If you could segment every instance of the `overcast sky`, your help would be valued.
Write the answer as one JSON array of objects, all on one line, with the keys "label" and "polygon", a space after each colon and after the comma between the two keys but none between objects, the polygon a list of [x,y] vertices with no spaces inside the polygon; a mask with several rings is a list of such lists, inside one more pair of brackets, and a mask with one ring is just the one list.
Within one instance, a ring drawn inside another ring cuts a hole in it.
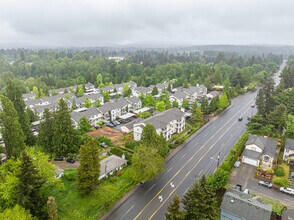
[{"label": "overcast sky", "polygon": [[0,47],[14,46],[21,47],[33,46],[38,47],[72,47],[95,46],[131,45],[192,45],[215,44],[267,44],[294,45],[294,1],[289,0],[171,0],[50,0],[0,0]]}]

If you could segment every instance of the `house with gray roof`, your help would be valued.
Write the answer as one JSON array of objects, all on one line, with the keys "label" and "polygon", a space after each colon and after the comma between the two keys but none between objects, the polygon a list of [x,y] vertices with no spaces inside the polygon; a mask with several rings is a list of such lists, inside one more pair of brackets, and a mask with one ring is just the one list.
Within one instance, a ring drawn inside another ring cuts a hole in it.
[{"label": "house with gray roof", "polygon": [[36,106],[39,106],[43,104],[41,103],[43,103],[41,99],[29,99],[25,101],[25,103],[27,107],[32,109],[33,108]]},{"label": "house with gray roof", "polygon": [[106,87],[100,88],[100,93],[102,93],[104,91],[111,93],[113,92],[114,88],[111,86],[104,86]]},{"label": "house with gray roof", "polygon": [[83,111],[78,111],[80,112],[75,111],[71,112],[71,119],[73,124],[77,129],[80,119],[84,116],[85,116],[87,120],[88,120],[92,127],[96,126],[99,121],[101,121],[101,120],[103,116],[96,108],[92,107],[91,107],[89,108],[88,108]]},{"label": "house with gray roof", "polygon": [[272,211],[272,205],[265,202],[257,198],[251,198],[250,195],[236,189],[231,188],[227,190],[225,194],[224,194],[220,209],[220,219],[223,220],[229,220],[227,219],[234,220],[270,220]]},{"label": "house with gray roof", "polygon": [[125,114],[130,110],[128,108],[130,103],[124,98],[119,98],[117,99],[113,102],[112,103],[112,104],[115,108],[116,109],[116,113],[117,117]]},{"label": "house with gray roof", "polygon": [[131,112],[133,112],[134,111],[142,108],[142,101],[137,97],[133,96],[133,97],[126,98],[127,102],[129,103],[128,107],[128,111]]},{"label": "house with gray roof", "polygon": [[75,93],[75,92],[77,88],[77,86],[68,86],[70,87],[56,89],[52,89],[48,91],[49,95],[50,96],[51,96],[55,94],[62,94],[72,92],[70,93]]},{"label": "house with gray roof", "polygon": [[245,148],[242,155],[242,162],[245,163],[256,166],[260,166],[258,165],[261,164],[263,169],[267,169],[271,168],[275,159],[276,155],[276,153],[277,141],[268,137],[257,136],[255,135],[250,134],[248,140],[245,144]]},{"label": "house with gray roof", "polygon": [[22,94],[22,96],[24,100],[25,101],[35,99],[36,97],[35,93],[31,92],[30,93]]},{"label": "house with gray roof", "polygon": [[292,139],[286,138],[284,149],[283,158],[283,160],[294,160],[294,139]]},{"label": "house with gray roof", "polygon": [[128,161],[124,158],[124,155],[121,157],[114,155],[112,155],[100,161],[100,171],[99,180],[106,178],[111,175],[114,174],[115,171],[118,171],[122,169],[126,166]]},{"label": "house with gray roof", "polygon": [[141,140],[143,129],[147,124],[151,124],[156,130],[158,134],[162,134],[165,138],[167,140],[169,140],[173,134],[182,132],[185,128],[185,113],[180,110],[177,108],[173,108],[160,113],[159,113],[136,124],[134,124],[134,129],[133,127],[134,135],[134,140],[138,141]]},{"label": "house with gray roof", "polygon": [[104,103],[104,99],[102,94],[98,93],[91,93],[93,94],[83,95],[85,96],[71,98],[68,100],[70,104],[70,108],[72,108],[72,106],[74,103],[77,108],[82,108],[84,105],[85,101],[87,98],[90,99],[90,100],[93,105],[95,101],[98,100],[99,100],[101,105],[105,104]]},{"label": "house with gray roof", "polygon": [[188,100],[189,97],[185,92],[181,91],[176,91],[170,94],[170,103],[173,103],[175,101],[178,103],[179,107],[182,106],[184,100]]},{"label": "house with gray roof", "polygon": [[151,94],[152,91],[153,90],[147,87],[139,86],[141,87],[137,87],[133,90],[132,91],[132,95],[136,97],[139,97],[141,94],[142,93],[146,95],[147,94]]},{"label": "house with gray roof", "polygon": [[47,105],[38,105],[33,107],[32,110],[34,110],[36,114],[37,114],[39,118],[42,118],[43,114],[45,110],[46,109],[47,109],[51,112],[53,112],[57,111],[59,104],[58,102],[55,102],[51,103]]},{"label": "house with gray roof", "polygon": [[94,93],[96,92],[96,88],[95,87],[92,83],[89,82],[83,86],[85,86],[85,92],[89,94]]},{"label": "house with gray roof", "polygon": [[116,110],[114,106],[109,102],[108,102],[103,105],[97,108],[98,111],[103,115],[103,119],[106,121],[111,121],[116,120],[117,116],[116,114]]},{"label": "house with gray roof", "polygon": [[209,99],[211,99],[215,97],[220,95],[220,92],[218,91],[212,91],[205,96]]},{"label": "house with gray roof", "polygon": [[118,94],[121,94],[119,95],[123,94],[123,90],[125,85],[125,83],[121,83],[123,84],[115,84],[112,86],[115,91],[116,89],[116,93],[113,91],[113,93]]}]

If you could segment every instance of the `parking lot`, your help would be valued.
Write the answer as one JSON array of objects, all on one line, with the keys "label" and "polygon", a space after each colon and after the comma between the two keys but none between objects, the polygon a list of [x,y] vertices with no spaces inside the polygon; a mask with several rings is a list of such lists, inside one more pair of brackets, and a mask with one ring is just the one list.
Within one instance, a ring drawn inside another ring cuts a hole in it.
[{"label": "parking lot", "polygon": [[231,173],[230,181],[230,185],[234,187],[238,184],[242,185],[243,189],[246,188],[247,184],[247,183],[249,179],[254,177],[255,169],[255,167],[254,166],[242,163],[241,163],[240,167],[236,168],[233,168],[232,172]]}]

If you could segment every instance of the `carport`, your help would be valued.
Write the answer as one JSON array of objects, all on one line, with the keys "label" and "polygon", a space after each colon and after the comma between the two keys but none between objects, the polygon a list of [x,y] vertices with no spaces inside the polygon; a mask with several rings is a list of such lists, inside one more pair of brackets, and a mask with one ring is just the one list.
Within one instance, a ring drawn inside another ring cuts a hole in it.
[{"label": "carport", "polygon": [[134,116],[136,115],[132,113],[126,113],[126,114],[119,116],[119,118],[125,120]]},{"label": "carport", "polygon": [[139,113],[148,111],[152,108],[148,107],[144,107],[140,109],[134,111],[135,114],[139,114]]}]

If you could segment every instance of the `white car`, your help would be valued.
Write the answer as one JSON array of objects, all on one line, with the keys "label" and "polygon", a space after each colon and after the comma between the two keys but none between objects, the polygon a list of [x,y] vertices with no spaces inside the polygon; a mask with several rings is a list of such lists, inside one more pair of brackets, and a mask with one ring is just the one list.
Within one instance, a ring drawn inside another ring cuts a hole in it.
[{"label": "white car", "polygon": [[288,188],[280,187],[280,191],[286,193],[290,195],[294,195],[294,189]]}]

